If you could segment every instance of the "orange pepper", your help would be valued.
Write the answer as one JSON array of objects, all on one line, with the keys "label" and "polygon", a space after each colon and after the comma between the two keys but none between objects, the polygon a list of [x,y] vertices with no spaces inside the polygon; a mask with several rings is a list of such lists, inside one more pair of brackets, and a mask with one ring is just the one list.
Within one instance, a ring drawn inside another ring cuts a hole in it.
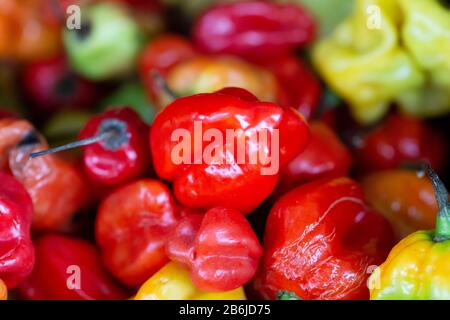
[{"label": "orange pepper", "polygon": [[7,288],[4,282],[0,279],[0,300],[7,300]]},{"label": "orange pepper", "polygon": [[390,222],[399,240],[410,234],[419,230],[425,230],[434,229],[438,207],[436,202],[432,185],[429,179],[419,177],[414,171],[405,169],[396,169],[376,172],[364,177],[361,182],[364,191],[369,204],[386,217]]},{"label": "orange pepper", "polygon": [[0,0],[0,58],[16,59],[22,61],[30,61],[45,58],[56,54],[61,48],[60,26],[51,21],[47,18],[48,14],[42,5],[41,1],[31,0]]}]

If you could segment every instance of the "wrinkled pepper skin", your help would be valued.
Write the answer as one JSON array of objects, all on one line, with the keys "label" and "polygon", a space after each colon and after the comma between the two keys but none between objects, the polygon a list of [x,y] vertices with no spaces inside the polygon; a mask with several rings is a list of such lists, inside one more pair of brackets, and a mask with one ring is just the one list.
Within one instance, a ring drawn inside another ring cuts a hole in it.
[{"label": "wrinkled pepper skin", "polygon": [[[218,129],[225,138],[227,129],[242,130],[240,135],[248,135],[252,132],[260,133],[263,129],[270,136],[275,137],[274,129],[278,129],[279,137],[279,168],[284,165],[298,154],[305,148],[309,140],[309,129],[303,117],[293,109],[280,107],[274,104],[244,100],[239,97],[218,93],[203,94],[177,99],[158,114],[152,126],[150,138],[154,167],[159,177],[173,183],[173,190],[178,201],[185,206],[196,208],[211,208],[215,206],[225,206],[247,214],[257,207],[273,190],[278,180],[279,171],[275,170],[274,174],[261,175],[262,169],[268,168],[258,160],[255,165],[246,160],[244,164],[238,164],[236,148],[229,150],[230,146],[226,146],[227,155],[222,152],[216,156],[218,161],[209,163],[202,160],[197,164],[193,162],[176,164],[172,159],[172,152],[180,141],[171,141],[171,137],[175,129],[181,128],[192,137],[201,133],[195,133],[194,121],[201,121],[203,133],[210,128]],[[249,139],[245,139],[245,159],[259,158],[256,154],[259,150],[258,145],[250,144]],[[193,159],[200,146],[192,148],[188,156]],[[202,155],[206,147],[203,143],[201,149]],[[260,148],[268,154],[268,148]],[[293,136],[297,137],[295,141],[290,140]]]},{"label": "wrinkled pepper skin", "polygon": [[212,292],[221,292],[236,289],[247,283],[254,275],[258,267],[259,259],[262,255],[262,249],[255,234],[246,218],[238,211],[223,207],[219,207],[208,210],[204,215],[191,215],[182,219],[172,233],[165,248],[171,261],[178,261],[187,265],[191,272],[191,279],[195,286],[202,290]]},{"label": "wrinkled pepper skin", "polygon": [[356,166],[358,173],[364,173],[387,169],[394,169],[409,163],[414,163],[427,162],[440,173],[443,170],[445,165],[446,144],[443,136],[437,131],[427,125],[424,121],[407,116],[398,114],[392,114],[383,122],[373,130],[359,138],[360,142],[356,143],[354,154]]},{"label": "wrinkled pepper skin", "polygon": [[385,218],[370,210],[364,202],[362,191],[357,183],[349,178],[344,177],[317,181],[300,186],[278,200],[269,214],[264,237],[264,255],[254,282],[255,289],[265,298],[274,299],[279,291],[286,290],[295,294],[301,299],[337,300],[352,299],[368,299],[369,291],[366,285],[371,266],[381,263],[386,257],[393,244],[393,233]]},{"label": "wrinkled pepper skin", "polygon": [[230,291],[222,292],[205,292],[195,287],[191,280],[189,270],[180,264],[173,262],[169,262],[142,285],[133,299],[136,300],[245,300],[246,298],[244,291],[242,287]]},{"label": "wrinkled pepper skin", "polygon": [[125,133],[123,139],[118,146],[110,147],[103,141],[88,145],[83,148],[83,160],[85,171],[93,180],[105,185],[112,186],[116,186],[140,177],[149,170],[151,161],[149,148],[146,142],[149,130],[149,128],[135,111],[127,106],[122,108],[111,109],[93,117],[80,132],[80,139],[88,138],[97,135],[105,123],[118,122],[125,127]]},{"label": "wrinkled pepper skin", "polygon": [[[339,25],[331,35],[318,43],[313,52],[313,60],[320,73],[328,84],[341,96],[350,103],[352,113],[356,120],[364,124],[372,123],[380,119],[387,111],[391,102],[398,101],[401,96],[419,89],[424,80],[424,76],[412,58],[400,44],[401,36],[397,29],[400,13],[395,0],[357,0],[355,6],[353,15]],[[368,13],[374,5],[378,6],[381,22],[377,27],[368,28],[369,18]]]},{"label": "wrinkled pepper skin", "polygon": [[307,148],[285,166],[281,171],[279,182],[277,186],[277,193],[283,193],[288,191],[301,184],[323,178],[346,176],[348,173],[353,160],[350,152],[331,129],[323,123],[318,121],[310,122],[311,138]]},{"label": "wrinkled pepper skin", "polygon": [[7,300],[8,296],[8,293],[7,288],[5,283],[0,279],[0,300]]},{"label": "wrinkled pepper skin", "polygon": [[0,297],[2,292],[1,284],[5,283],[8,288],[14,288],[24,280],[31,272],[33,268],[35,258],[33,245],[31,241],[30,229],[33,212],[33,206],[30,197],[24,187],[12,176],[6,173],[0,172],[0,231],[0,279],[4,280],[0,284]]},{"label": "wrinkled pepper skin", "polygon": [[398,169],[396,170],[388,170],[371,173],[361,179],[361,184],[368,202],[372,207],[389,220],[398,240],[400,240],[412,233],[421,230],[430,230],[435,228],[435,216],[438,209],[434,194],[433,188],[429,180],[419,177],[415,171],[404,169]]},{"label": "wrinkled pepper skin", "polygon": [[246,89],[263,101],[276,102],[279,94],[279,87],[276,79],[273,74],[263,68],[239,58],[231,56],[200,56],[180,63],[171,68],[167,75],[167,82],[170,88],[179,96],[187,96],[202,93],[211,93],[226,87],[238,87]]},{"label": "wrinkled pepper skin", "polygon": [[450,205],[448,192],[436,173],[428,166],[427,172],[433,186],[438,207],[436,218],[436,229],[428,231],[418,231],[406,237],[393,248],[385,262],[374,271],[369,280],[370,292],[370,299],[376,300],[450,300],[450,283],[449,279],[450,261]]},{"label": "wrinkled pepper skin", "polygon": [[36,231],[62,230],[68,225],[74,215],[80,210],[88,206],[91,200],[89,193],[89,188],[87,180],[80,167],[76,164],[60,158],[56,155],[49,155],[44,157],[40,157],[30,160],[29,156],[33,152],[39,151],[48,148],[47,144],[39,134],[33,130],[28,133],[17,146],[10,150],[9,155],[9,167],[14,176],[24,185],[31,197],[33,202],[34,210],[32,225],[32,229]]},{"label": "wrinkled pepper skin", "polygon": [[19,119],[11,117],[0,118],[0,170],[9,170],[8,164],[9,158],[9,151],[17,145],[30,131],[35,130],[30,122],[23,119]]},{"label": "wrinkled pepper skin", "polygon": [[416,0],[397,0],[404,16],[404,23],[402,27],[402,41],[410,54],[418,64],[427,77],[420,90],[412,91],[406,96],[402,97],[400,107],[406,111],[414,115],[424,117],[438,116],[450,112],[450,55],[447,53],[450,52],[450,14],[449,8],[444,5],[445,1],[435,0],[426,1]]},{"label": "wrinkled pepper skin", "polygon": [[23,298],[31,300],[106,300],[125,299],[127,294],[111,277],[103,268],[97,248],[87,241],[67,236],[49,233],[41,237],[35,242],[36,254],[36,264],[30,277],[23,283],[19,287],[19,293]]},{"label": "wrinkled pepper skin", "polygon": [[96,223],[96,240],[101,249],[103,260],[112,274],[123,283],[131,287],[140,285],[169,261],[165,251],[165,245],[171,231],[175,226],[178,220],[178,209],[168,188],[162,183],[156,180],[143,179],[128,184],[114,191],[104,199],[99,208]]},{"label": "wrinkled pepper skin", "polygon": [[275,56],[301,46],[308,44],[314,39],[316,30],[314,19],[306,10],[297,5],[289,4],[284,5],[261,1],[247,1],[228,4],[217,5],[205,11],[194,25],[193,37],[196,44],[203,51],[209,53],[224,53],[245,56]]}]

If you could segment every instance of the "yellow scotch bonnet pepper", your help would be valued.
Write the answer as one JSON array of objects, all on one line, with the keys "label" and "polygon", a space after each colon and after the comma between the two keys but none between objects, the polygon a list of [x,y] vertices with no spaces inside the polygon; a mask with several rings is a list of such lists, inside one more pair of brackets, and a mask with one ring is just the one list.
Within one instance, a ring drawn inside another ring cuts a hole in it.
[{"label": "yellow scotch bonnet pepper", "polygon": [[353,115],[360,123],[369,124],[378,120],[385,114],[392,103],[397,103],[403,111],[420,116],[435,116],[450,111],[450,31],[450,12],[437,0],[356,0],[353,14],[341,23],[332,34],[318,43],[313,50],[313,62],[328,84],[349,103]]},{"label": "yellow scotch bonnet pepper", "polygon": [[439,208],[436,223],[436,229],[432,231],[418,231],[408,236],[397,244],[390,253],[386,261],[374,271],[369,279],[370,295],[371,300],[433,300],[450,299],[450,205],[446,188],[433,170],[429,167],[428,174],[434,187]]},{"label": "yellow scotch bonnet pepper", "polygon": [[189,270],[175,262],[169,262],[141,286],[134,298],[134,300],[245,300],[246,298],[243,287],[238,288],[230,291],[222,292],[204,292],[195,287],[191,280]]},{"label": "yellow scotch bonnet pepper", "polygon": [[4,282],[0,279],[0,300],[6,300],[7,298],[7,288]]}]

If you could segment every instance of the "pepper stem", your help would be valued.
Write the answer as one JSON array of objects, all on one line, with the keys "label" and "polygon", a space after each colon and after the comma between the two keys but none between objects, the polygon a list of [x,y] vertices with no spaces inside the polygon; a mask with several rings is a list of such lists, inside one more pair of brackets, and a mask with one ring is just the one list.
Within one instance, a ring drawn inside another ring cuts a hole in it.
[{"label": "pepper stem", "polygon": [[73,142],[60,146],[36,152],[30,154],[30,159],[45,155],[52,154],[71,149],[79,147],[88,145],[99,142],[103,142],[103,148],[114,151],[120,148],[124,143],[128,142],[129,137],[127,133],[127,124],[121,120],[115,119],[107,119],[102,121],[99,132],[94,136],[84,139]]},{"label": "pepper stem", "polygon": [[171,89],[166,81],[159,71],[155,70],[157,69],[152,69],[150,72],[150,77],[152,78],[161,94],[165,95],[166,96],[170,99],[175,101],[178,97],[178,95]]},{"label": "pepper stem", "polygon": [[445,186],[431,166],[427,165],[427,174],[432,183],[434,189],[435,195],[439,210],[436,221],[434,240],[436,242],[441,242],[450,239],[450,205],[448,192]]}]

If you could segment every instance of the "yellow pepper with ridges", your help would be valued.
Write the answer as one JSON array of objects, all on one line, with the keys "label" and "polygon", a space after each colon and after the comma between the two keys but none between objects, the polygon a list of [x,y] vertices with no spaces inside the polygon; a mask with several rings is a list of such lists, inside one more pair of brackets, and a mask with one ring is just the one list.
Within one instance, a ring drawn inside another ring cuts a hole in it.
[{"label": "yellow pepper with ridges", "polygon": [[450,300],[450,205],[447,191],[437,175],[430,167],[428,173],[434,187],[439,208],[436,224],[436,229],[432,231],[418,231],[408,236],[393,248],[385,262],[373,272],[369,280],[370,296],[371,300]]},{"label": "yellow pepper with ridges", "polygon": [[0,279],[0,300],[6,300],[7,298],[7,288],[4,282]]},{"label": "yellow pepper with ridges", "polygon": [[450,73],[449,36],[450,12],[436,0],[356,0],[353,14],[349,17],[328,37],[319,42],[313,50],[313,59],[317,68],[329,85],[349,103],[353,115],[361,123],[372,123],[383,117],[392,103],[397,103],[403,111],[420,116],[435,116],[450,111]]},{"label": "yellow pepper with ridges", "polygon": [[175,262],[169,262],[141,286],[134,298],[134,300],[245,300],[246,298],[243,287],[238,288],[227,292],[204,292],[195,287],[191,280],[189,270],[183,266]]}]

